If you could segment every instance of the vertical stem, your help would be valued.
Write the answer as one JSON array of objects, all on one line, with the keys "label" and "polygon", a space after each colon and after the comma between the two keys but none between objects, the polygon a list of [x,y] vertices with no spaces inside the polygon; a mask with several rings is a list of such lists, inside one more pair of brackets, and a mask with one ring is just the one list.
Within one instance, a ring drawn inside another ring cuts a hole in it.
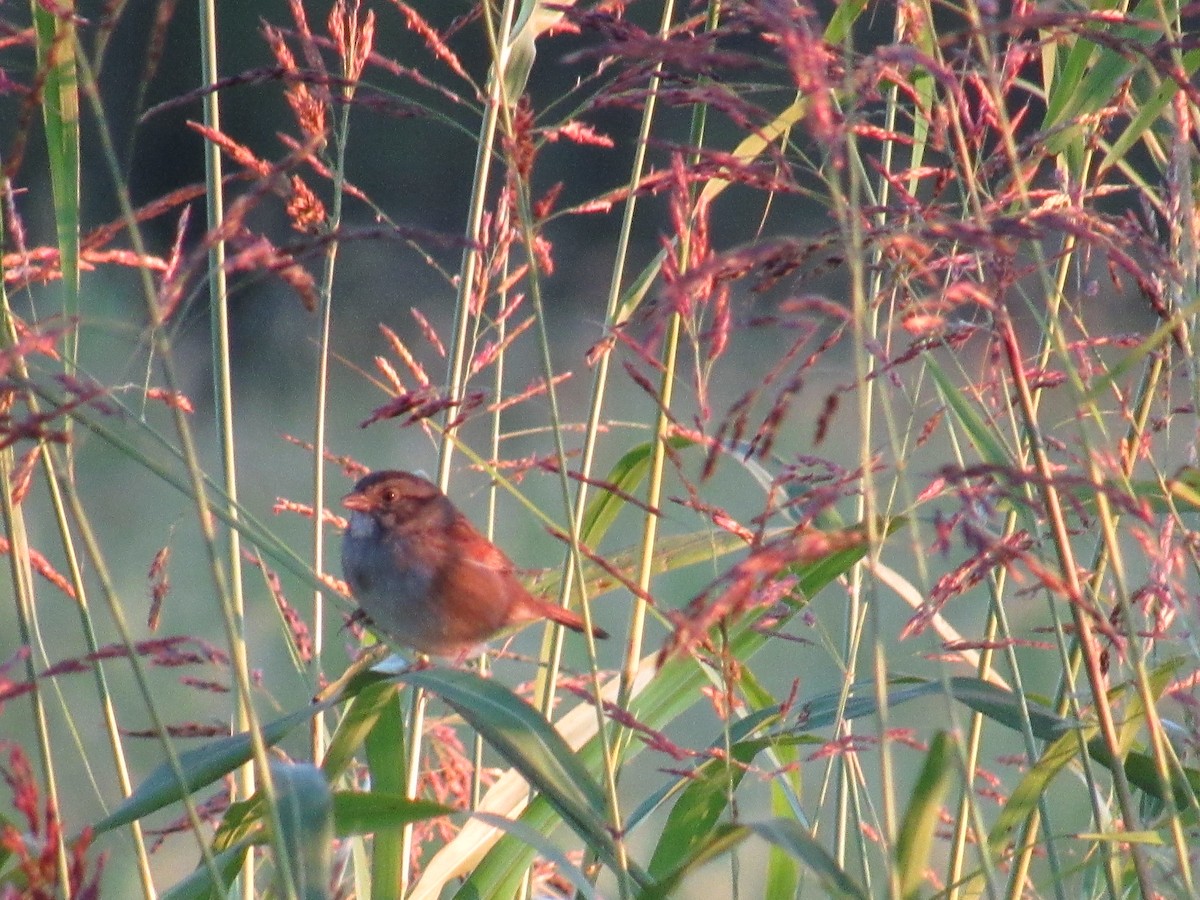
[{"label": "vertical stem", "polygon": [[[472,192],[465,230],[466,241],[459,272],[451,350],[448,357],[445,391],[450,400],[461,400],[466,382],[468,340],[471,318],[470,309],[471,291],[481,259],[480,245],[500,107],[503,94],[502,73],[498,72],[500,57],[496,54],[493,61],[493,73],[489,82],[477,146]],[[407,796],[414,797],[419,779],[422,737],[426,699],[422,690],[414,689],[409,725]],[[443,491],[448,487],[454,446],[455,430],[447,427],[440,444],[436,483]],[[516,10],[514,0],[504,0],[497,46],[507,47]],[[410,875],[409,866],[412,842],[412,825],[405,825],[402,837],[403,886],[407,888]],[[445,416],[447,426],[454,416],[452,406]]]},{"label": "vertical stem", "polygon": [[[232,520],[238,517],[237,501],[238,497],[233,412],[230,339],[224,239],[212,241],[209,251],[208,285],[213,359],[214,401],[222,469],[222,487],[229,501],[225,511]],[[207,140],[204,145],[206,185],[206,223],[209,234],[219,234],[224,215],[222,163],[219,146]],[[237,640],[245,641],[245,612],[239,531],[234,527],[227,527],[225,536],[230,596]],[[202,83],[210,88],[216,84],[219,71],[214,0],[203,0],[199,3]],[[217,132],[221,129],[219,91],[208,90],[203,97],[203,118],[205,126]],[[254,762],[248,762],[238,770],[233,800],[249,799],[255,792]],[[234,731],[246,731],[251,723],[245,697],[235,691]],[[248,853],[241,879],[241,895],[247,900],[254,896],[254,855]]]},{"label": "vertical stem", "polygon": [[[1090,613],[1083,608],[1086,600],[1081,584],[1059,495],[1054,486],[1054,475],[1045,452],[1016,335],[1006,308],[1000,305],[996,317],[996,323],[1007,357],[1010,372],[1024,418],[1033,460],[1042,482],[1041,490],[1060,561],[1060,573],[1064,581],[1078,645],[1093,698],[1095,715],[1106,745],[1118,760],[1120,744],[1097,649],[1097,642]],[[1113,778],[1125,830],[1138,830],[1140,822],[1124,766],[1119,764],[1112,767]],[[1139,884],[1144,896],[1153,896],[1152,880],[1142,849],[1134,842],[1129,850]],[[1095,810],[1097,823],[1103,820],[1100,811]]]},{"label": "vertical stem", "polygon": [[[314,403],[313,472],[313,518],[312,555],[314,571],[320,576],[325,570],[324,538],[325,474],[329,358],[334,278],[340,244],[335,238],[327,244],[320,288],[321,310],[318,357]],[[332,202],[326,227],[331,234],[336,234],[341,224],[344,197],[345,165],[351,101],[356,86],[348,81],[342,88],[343,99],[338,126],[334,131],[335,161],[331,168]],[[314,589],[312,623],[313,647],[313,677],[316,682],[322,670],[324,619],[324,593]],[[318,762],[323,758],[325,747],[325,716],[317,714],[312,723],[310,734],[313,761]],[[361,36],[348,27],[347,41],[354,42]]]},{"label": "vertical stem", "polygon": [[[282,836],[279,815],[269,774],[267,749],[253,709],[250,670],[246,645],[240,634],[222,561],[208,491],[190,423],[185,412],[176,406],[171,409],[171,417],[179,442],[178,453],[186,469],[188,489],[195,502],[195,509],[215,598],[229,649],[239,701],[249,717],[248,733],[271,825],[270,840],[288,896],[296,894],[287,862],[288,850]],[[77,55],[81,84],[95,119],[104,159],[116,183],[115,194],[135,255],[145,258],[146,252],[128,190],[120,179],[118,158],[93,73],[85,55]],[[154,284],[146,267],[138,269],[148,322],[151,348],[161,361],[162,373],[167,390],[179,394],[180,386],[171,345],[164,332]]]},{"label": "vertical stem", "polygon": [[[9,566],[15,602],[19,638],[22,646],[33,647],[32,633],[34,612],[33,606],[34,592],[27,537],[23,514],[13,503],[10,489],[12,453],[10,449],[0,452],[0,509],[6,534],[10,539]],[[48,721],[31,654],[26,660],[26,678],[33,687],[30,693],[31,708],[43,775],[47,806],[57,811],[61,809],[53,758],[50,754],[51,744]],[[64,898],[72,896],[68,879],[69,865],[64,836],[60,833],[55,849],[58,886]]]},{"label": "vertical stem", "polygon": [[[663,354],[666,363],[660,385],[660,408],[655,429],[655,440],[649,474],[647,502],[650,508],[644,521],[639,568],[636,584],[643,593],[649,590],[651,580],[658,521],[654,511],[661,500],[662,474],[666,456],[665,437],[668,420],[666,414],[671,405],[674,381],[674,364],[677,354],[681,323],[678,314],[673,314],[668,325]],[[647,611],[645,601],[635,596],[633,613],[631,617],[617,703],[622,708],[628,704],[637,662],[640,657]],[[669,31],[674,12],[674,3],[669,0],[663,6],[658,35],[665,36]],[[651,80],[649,95],[652,101],[657,95],[660,79],[661,68],[656,68]],[[643,118],[643,134],[638,146],[643,147],[648,134],[650,119],[648,115]],[[632,218],[632,205],[627,210],[627,215]]]}]

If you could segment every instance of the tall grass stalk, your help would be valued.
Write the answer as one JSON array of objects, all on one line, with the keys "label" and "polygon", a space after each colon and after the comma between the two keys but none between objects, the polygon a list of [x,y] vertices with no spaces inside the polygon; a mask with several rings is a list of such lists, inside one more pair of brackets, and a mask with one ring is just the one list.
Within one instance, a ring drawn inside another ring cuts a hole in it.
[{"label": "tall grass stalk", "polygon": [[[276,858],[286,862],[288,854],[283,842],[269,774],[267,752],[252,704],[249,666],[245,641],[240,639],[237,614],[234,608],[212,518],[202,469],[190,424],[180,406],[173,406],[172,416],[196,509],[196,513],[233,669],[240,707],[249,717],[248,733],[251,737],[258,777],[274,827],[271,831]],[[85,56],[76,50],[83,91],[97,123],[105,162],[117,188],[116,194],[135,254],[142,259],[147,256],[135,213],[127,191],[121,183],[119,162],[106,122],[104,106]],[[177,396],[182,394],[171,345],[162,331],[156,291],[144,267],[139,272],[143,297],[151,330],[150,340],[160,364],[167,389]],[[287,865],[280,865],[285,893],[294,894],[294,886],[289,888],[290,876]],[[215,868],[206,848],[206,862],[216,877]],[[125,635],[127,648],[132,652],[132,644]]]},{"label": "tall grass stalk", "polygon": [[[238,487],[230,346],[229,300],[226,273],[226,241],[219,236],[209,247],[208,298],[213,361],[213,391],[216,432],[220,450],[222,487],[229,501],[226,514],[237,519]],[[201,77],[207,91],[203,100],[204,124],[214,131],[221,131],[220,95],[216,87],[219,76],[216,9],[213,0],[204,0],[199,4]],[[214,143],[205,146],[205,180],[206,220],[209,233],[219,235],[226,216],[221,151]],[[246,616],[243,584],[240,534],[236,528],[228,528],[226,535],[226,557],[236,640],[244,646],[246,639]],[[236,799],[249,799],[255,792],[255,767],[248,763],[239,772]],[[247,705],[248,697],[238,694],[231,717],[236,731],[245,731],[250,727],[252,718]],[[254,861],[252,856],[247,859],[240,887],[243,900],[251,900],[254,894]]]},{"label": "tall grass stalk", "polygon": [[[36,2],[0,48],[4,201],[0,352],[0,515],[12,589],[11,646],[0,653],[0,723],[0,787],[13,797],[0,822],[0,889],[87,896],[106,853],[143,896],[373,896],[502,898],[571,892],[604,896],[1099,897],[1194,895],[1199,803],[1194,596],[1200,581],[1195,298],[1200,275],[1195,31],[1190,8],[900,3],[808,3],[484,4],[457,12],[430,2],[339,0],[331,12],[294,0],[284,25],[201,3],[196,76],[180,82],[170,3],[144,24],[121,2],[88,19]],[[359,629],[330,554],[339,526],[330,462],[351,480],[381,463],[376,436],[414,470],[436,446],[435,480],[521,566],[546,563],[517,527],[552,531],[554,568],[520,573],[538,594],[580,610],[588,635],[546,628],[532,659],[502,652],[474,667],[435,662],[398,671]],[[205,174],[167,183],[153,144],[202,139]],[[313,401],[282,402],[304,360],[287,342],[314,334]],[[145,579],[142,544],[173,514],[163,495],[182,505],[189,527],[171,535]],[[129,97],[115,50],[141,29],[147,54]],[[212,375],[211,454],[184,392]],[[281,282],[313,316],[302,324],[262,302],[264,282]],[[310,455],[299,468],[255,438],[264,422]],[[56,590],[76,605],[81,631],[50,633]],[[236,329],[260,315],[254,359],[235,367]],[[169,625],[138,621],[146,581]],[[185,226],[195,202],[208,205],[201,236]],[[465,469],[487,478],[486,493],[463,492]],[[434,198],[435,212],[404,208],[405,194]],[[105,754],[90,745],[89,722],[103,722]],[[173,592],[160,565],[178,549]],[[179,676],[196,707],[172,704]],[[179,221],[170,251],[157,226]],[[132,358],[107,359],[106,336]],[[593,641],[594,621],[621,637]],[[415,328],[392,299],[412,301]]]}]

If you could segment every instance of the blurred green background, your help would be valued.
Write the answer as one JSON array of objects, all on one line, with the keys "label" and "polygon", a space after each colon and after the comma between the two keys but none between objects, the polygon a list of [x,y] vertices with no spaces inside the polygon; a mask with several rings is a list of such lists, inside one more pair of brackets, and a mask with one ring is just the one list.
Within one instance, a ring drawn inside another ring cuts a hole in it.
[{"label": "blurred green background", "polygon": [[[336,352],[329,392],[329,449],[374,467],[433,471],[437,447],[418,427],[359,426],[388,396],[370,379],[376,355],[390,356],[380,322],[399,333],[437,383],[446,366],[423,338],[409,311],[416,307],[445,339],[454,313],[454,288],[400,240],[349,241],[339,250],[331,340]],[[312,525],[294,514],[270,515],[277,498],[310,502],[311,456],[283,436],[311,440],[319,321],[277,280],[259,274],[234,276],[231,286],[236,434],[241,500],[306,559]],[[149,607],[148,567],[161,547],[171,547],[170,588],[158,634],[221,639],[191,502],[102,441],[77,428],[75,450],[82,494],[102,538],[126,611],[133,620]],[[142,118],[146,110],[194,91],[199,80],[196,21],[191,8],[175,10],[156,76],[144,85],[141,75],[154,4],[132,4],[117,29],[100,76],[107,123],[125,160],[135,207],[203,178],[203,139],[185,124],[201,118],[198,99]],[[432,118],[394,116],[365,106],[352,114],[346,176],[397,222],[456,237],[463,228],[475,158],[473,114],[454,109],[460,128]],[[584,418],[591,380],[585,354],[601,336],[619,215],[560,217],[548,227],[557,269],[543,284],[556,367],[573,375],[559,390],[567,420]],[[143,304],[134,274],[110,267],[83,276],[81,367],[104,385],[127,385],[135,412],[170,434],[166,411],[136,401],[148,365]],[[809,372],[777,439],[775,457],[793,464],[809,453],[852,468],[859,457],[850,347],[843,340]],[[797,631],[805,642],[776,642],[753,661],[755,670],[779,697],[796,678],[802,700],[838,688],[843,674],[834,661],[843,643],[845,591],[836,584],[817,597]],[[534,195],[564,181],[563,207],[624,185],[638,116],[635,108],[598,111],[588,121],[615,141],[612,151],[553,143],[538,157]],[[834,224],[824,206],[805,196],[775,196],[768,213],[759,195],[735,187],[717,202],[712,242],[721,249],[759,235],[812,235]],[[306,703],[314,687],[289,664],[272,598],[257,572],[247,567],[248,641],[262,679],[262,713],[289,711]],[[208,308],[197,292],[170,324],[206,471],[220,470],[213,431]],[[223,130],[268,160],[284,153],[275,133],[293,129],[279,82],[268,79],[222,91]],[[720,418],[797,339],[783,329],[739,329],[711,387],[711,405]],[[228,76],[273,65],[259,25],[290,21],[287,3],[224,4],[220,13],[221,72]],[[80,715],[69,725],[52,703],[54,740],[78,744],[78,757],[97,764],[64,794],[64,814],[69,823],[91,821],[116,800],[107,757],[94,747],[93,722]],[[630,447],[647,439],[654,405],[620,373],[620,388],[611,392],[597,471],[603,473]],[[537,110],[569,93],[594,63],[572,57],[584,39],[562,35],[542,42],[529,87]],[[497,523],[500,544],[523,567],[557,567],[562,549],[519,504],[502,494]],[[53,220],[42,147],[34,140],[23,163],[16,202],[29,246],[53,243]],[[85,652],[71,601],[40,585],[40,653],[51,663]],[[179,710],[180,721],[226,724],[231,698],[178,682],[176,672],[156,671],[155,690],[163,710]],[[91,117],[85,114],[81,186],[87,227],[118,218]],[[843,302],[846,273],[834,267],[755,296],[736,286],[738,314],[748,319],[787,296],[812,293]],[[762,511],[766,498],[749,473],[726,461],[705,498],[745,522]],[[376,51],[441,78],[423,45],[386,6],[378,7]],[[533,401],[506,418],[505,458],[547,453],[551,446],[544,407]],[[652,259],[669,227],[664,197],[644,202],[629,259],[631,275]],[[721,564],[678,572],[655,581],[655,599],[665,609],[679,608],[722,571]],[[928,657],[941,643],[931,632],[896,648],[891,661],[906,674],[963,673]],[[450,493],[477,524],[484,524],[486,480],[460,454]],[[602,663],[616,667],[630,602],[623,590],[599,599],[593,614],[617,638],[602,649]],[[28,502],[32,544],[62,567],[43,493]],[[542,373],[532,340],[508,355],[506,389],[514,394]],[[650,153],[657,166],[668,164],[670,142],[687,140],[689,113],[667,109]],[[536,505],[562,521],[557,476],[534,471],[518,485]],[[684,745],[704,744],[720,730],[711,709],[703,704],[670,731]],[[902,710],[896,725],[919,724],[920,738],[937,722],[952,721],[946,700],[924,700]],[[325,672],[335,676],[349,660],[350,639],[335,614],[327,622]],[[104,894],[118,897],[132,869],[120,835],[113,835]],[[58,287],[52,283],[13,296],[18,311],[35,318],[57,308]],[[1019,650],[1032,691],[1050,693],[1057,677],[1054,660]],[[31,747],[32,733],[22,701],[13,701],[0,719],[3,737]],[[84,675],[56,679],[69,710],[91,710],[94,687]],[[911,472],[930,473],[951,458],[937,439],[903,460]],[[294,239],[277,204],[263,203],[251,222],[283,242]],[[1124,329],[1152,317],[1106,291],[1096,299]],[[705,524],[694,512],[666,503],[664,533],[691,533]],[[610,552],[635,542],[641,521],[627,509],[601,550]],[[181,876],[194,866],[196,851],[186,838],[155,862]],[[482,81],[488,54],[476,36],[455,42],[470,73]],[[629,798],[645,795],[661,776],[655,767],[635,767],[621,785]],[[170,215],[145,226],[151,252],[166,254],[177,223]],[[832,392],[842,398],[829,435],[815,446],[815,415]],[[982,596],[974,609],[959,603],[954,620],[964,634],[978,634],[987,613]],[[10,602],[0,608],[0,660],[18,649]],[[20,121],[20,100],[0,94],[0,143]],[[158,745],[132,743],[135,779],[159,761]],[[444,3],[422,11],[440,28],[467,11],[467,3]],[[715,116],[708,142],[728,150],[743,135]],[[898,632],[912,612],[897,601],[884,609],[883,629]],[[310,593],[285,574],[282,583],[291,604],[306,613]],[[991,742],[985,766],[1022,748],[1016,736]],[[487,446],[486,422],[469,425],[462,438],[482,452]],[[501,663],[500,676],[514,684],[533,676],[529,666]],[[351,202],[346,227],[373,227],[371,212]],[[107,667],[117,696],[132,696],[123,665]],[[912,396],[917,421],[936,412],[928,392]],[[958,361],[968,373],[986,364],[972,343]],[[677,415],[686,424],[695,410],[685,378]],[[195,205],[188,232],[193,247],[203,229],[203,208]],[[329,468],[329,496],[336,499],[350,484]],[[920,583],[908,553],[888,563]],[[457,270],[457,250],[433,252],[447,272]],[[227,672],[215,666],[188,674],[227,683]],[[325,552],[336,575],[338,535],[331,530]],[[539,635],[531,628],[514,647],[532,653]],[[899,770],[907,781],[918,758],[898,755]],[[323,26],[325,6],[308,9],[315,32]],[[633,5],[633,21],[650,20],[657,11]],[[299,734],[284,746],[303,757],[305,740]],[[868,16],[863,37],[889,26]],[[367,81],[395,88],[380,72],[368,70]],[[100,14],[99,3],[80,5],[84,19]],[[568,666],[581,666],[580,648],[571,644]],[[654,648],[667,631],[656,625],[647,643]],[[144,729],[135,707],[123,725]],[[682,487],[672,478],[665,496],[682,497]],[[746,848],[747,871],[761,849]]]}]

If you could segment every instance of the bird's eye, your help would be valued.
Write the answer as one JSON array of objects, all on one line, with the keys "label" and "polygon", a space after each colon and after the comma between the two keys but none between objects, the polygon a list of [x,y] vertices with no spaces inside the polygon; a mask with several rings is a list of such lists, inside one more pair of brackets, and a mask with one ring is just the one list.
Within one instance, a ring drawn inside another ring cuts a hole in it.
[{"label": "bird's eye", "polygon": [[396,490],[390,488],[385,490],[381,493],[381,497],[385,504],[392,504],[398,497]]}]

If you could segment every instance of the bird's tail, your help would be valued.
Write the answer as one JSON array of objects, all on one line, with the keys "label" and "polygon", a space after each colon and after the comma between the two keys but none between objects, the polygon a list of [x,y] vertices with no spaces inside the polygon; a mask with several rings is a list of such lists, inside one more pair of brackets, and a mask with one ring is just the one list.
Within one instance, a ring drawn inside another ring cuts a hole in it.
[{"label": "bird's tail", "polygon": [[[587,629],[585,622],[577,613],[553,603],[538,600],[540,615],[579,633],[584,633]],[[591,630],[592,636],[597,639],[605,639],[610,636],[604,629],[594,626]]]}]

